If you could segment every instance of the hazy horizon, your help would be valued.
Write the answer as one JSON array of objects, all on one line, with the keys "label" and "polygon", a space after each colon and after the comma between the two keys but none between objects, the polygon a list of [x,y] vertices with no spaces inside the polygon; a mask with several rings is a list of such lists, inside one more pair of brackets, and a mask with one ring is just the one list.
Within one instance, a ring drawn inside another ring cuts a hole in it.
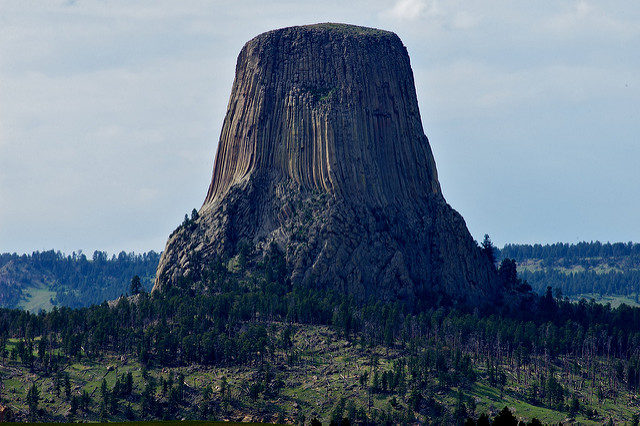
[{"label": "hazy horizon", "polygon": [[463,216],[474,238],[479,241],[486,232],[500,248],[506,243],[542,243],[590,241],[613,242],[640,241],[638,185],[640,181],[638,127],[640,120],[640,59],[636,53],[640,38],[640,4],[629,1],[607,2],[572,1],[535,3],[496,1],[470,3],[417,0],[359,2],[275,2],[187,1],[183,2],[69,1],[48,2],[0,0],[0,191],[0,252],[28,253],[52,249],[69,254],[80,249],[89,257],[94,251],[121,252],[163,251],[168,234],[180,224],[184,214],[201,205],[211,178],[214,157],[234,75],[236,58],[243,44],[261,32],[285,26],[325,22],[343,22],[395,31],[407,47],[413,68],[423,124],[433,150],[445,199]]}]

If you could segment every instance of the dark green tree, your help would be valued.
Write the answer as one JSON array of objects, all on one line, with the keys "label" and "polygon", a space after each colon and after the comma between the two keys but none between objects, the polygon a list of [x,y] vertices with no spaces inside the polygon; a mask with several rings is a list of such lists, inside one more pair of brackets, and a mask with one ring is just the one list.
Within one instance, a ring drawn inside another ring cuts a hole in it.
[{"label": "dark green tree", "polygon": [[512,259],[506,258],[502,260],[498,269],[498,274],[502,283],[505,287],[510,289],[518,287],[519,281],[517,274],[516,262]]},{"label": "dark green tree", "polygon": [[491,424],[491,423],[488,416],[484,413],[480,415],[477,421],[477,426],[490,426]]},{"label": "dark green tree", "polygon": [[127,420],[131,421],[135,419],[135,414],[130,404],[126,404],[123,414]]},{"label": "dark green tree", "polygon": [[225,376],[223,376],[220,380],[220,395],[223,401],[228,401],[229,397],[229,386],[227,380]]},{"label": "dark green tree", "polygon": [[495,266],[496,260],[495,248],[488,234],[485,234],[484,237],[483,241],[481,244],[481,248],[483,252],[491,264]]},{"label": "dark green tree", "polygon": [[46,358],[47,352],[47,340],[46,336],[42,336],[38,343],[38,358],[39,356],[41,362],[44,364]]},{"label": "dark green tree", "polygon": [[123,387],[123,392],[125,396],[129,396],[132,394],[133,390],[133,378],[132,373],[133,372],[129,371],[126,376]]},{"label": "dark green tree", "polygon": [[33,368],[34,359],[33,350],[33,345],[31,340],[26,341],[22,339],[20,339],[17,344],[16,347],[18,355],[19,356],[24,367],[29,368],[31,371]]},{"label": "dark green tree", "polygon": [[109,391],[107,385],[106,379],[103,378],[103,381],[102,381],[100,390],[102,399],[101,404],[101,413],[102,417],[106,417],[107,408],[109,400]]},{"label": "dark green tree", "polygon": [[114,387],[107,395],[109,404],[109,412],[113,415],[117,414],[118,410],[118,396],[117,392],[118,390],[114,385]]},{"label": "dark green tree", "polygon": [[59,375],[57,373],[54,377],[53,382],[53,386],[55,395],[58,397],[60,396],[60,392],[61,388],[60,389],[61,383],[61,379]]},{"label": "dark green tree", "polygon": [[71,385],[70,381],[69,376],[70,375],[66,374],[64,376],[64,390],[66,399],[69,400],[71,393]]},{"label": "dark green tree", "polygon": [[133,296],[140,293],[142,289],[141,280],[139,276],[135,275],[131,280],[130,288],[130,292]]},{"label": "dark green tree", "polygon": [[495,418],[494,417],[493,426],[518,426],[518,421],[514,415],[511,412],[508,407],[505,406]]},{"label": "dark green tree", "polygon": [[80,407],[82,411],[87,412],[89,410],[89,406],[91,402],[91,397],[87,391],[83,389],[82,395],[80,399]]},{"label": "dark green tree", "polygon": [[36,417],[37,413],[40,395],[39,391],[35,383],[32,384],[27,393],[26,400],[29,411],[29,415],[32,420]]},{"label": "dark green tree", "polygon": [[79,398],[77,395],[73,395],[71,399],[70,406],[70,413],[72,416],[76,416],[75,415],[79,406],[80,405]]},{"label": "dark green tree", "polygon": [[571,399],[571,401],[569,405],[569,411],[572,415],[576,415],[580,410],[580,403],[576,395],[574,395]]}]

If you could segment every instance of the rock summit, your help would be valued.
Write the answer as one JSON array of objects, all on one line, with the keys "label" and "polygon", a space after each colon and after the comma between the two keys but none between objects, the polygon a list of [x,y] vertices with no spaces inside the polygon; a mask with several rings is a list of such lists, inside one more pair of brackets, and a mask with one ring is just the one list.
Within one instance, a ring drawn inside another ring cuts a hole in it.
[{"label": "rock summit", "polygon": [[412,301],[428,298],[449,298],[452,302],[476,305],[500,293],[495,271],[466,228],[464,220],[443,198],[431,149],[422,126],[408,52],[398,36],[391,32],[343,24],[319,24],[278,29],[260,35],[246,43],[239,54],[233,86],[220,138],[210,187],[196,219],[178,228],[169,238],[159,265],[154,291],[160,291],[186,277],[196,283],[204,270],[214,259],[233,257],[248,243],[258,254],[277,244],[286,259],[288,279],[295,285],[328,287],[351,294],[356,298]]}]

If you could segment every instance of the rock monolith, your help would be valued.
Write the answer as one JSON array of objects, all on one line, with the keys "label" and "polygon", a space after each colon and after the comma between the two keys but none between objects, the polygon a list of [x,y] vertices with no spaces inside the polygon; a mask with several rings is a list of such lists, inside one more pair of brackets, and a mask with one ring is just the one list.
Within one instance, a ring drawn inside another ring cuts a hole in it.
[{"label": "rock monolith", "polygon": [[422,126],[408,52],[398,36],[392,32],[341,24],[321,24],[273,30],[253,38],[242,49],[237,60],[236,73],[215,159],[212,181],[196,220],[178,228],[169,238],[159,265],[154,291],[160,291],[186,277],[197,283],[203,268],[215,259],[233,257],[244,243],[263,252],[275,243],[285,255],[288,277],[292,284],[329,287],[352,294],[355,298],[414,301],[423,298],[448,298],[455,303],[477,305],[494,298],[501,293],[495,271],[466,228],[464,220],[443,198],[430,145]]}]

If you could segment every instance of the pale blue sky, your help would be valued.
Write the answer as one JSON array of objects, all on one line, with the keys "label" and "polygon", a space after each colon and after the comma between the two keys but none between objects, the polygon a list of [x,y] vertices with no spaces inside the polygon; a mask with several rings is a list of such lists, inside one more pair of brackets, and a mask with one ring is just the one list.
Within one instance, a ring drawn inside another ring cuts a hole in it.
[{"label": "pale blue sky", "polygon": [[431,0],[365,1],[204,1],[98,0],[56,1],[0,0],[0,252],[27,252],[44,249],[130,251],[161,250],[170,232],[181,222],[184,213],[202,204],[211,175],[214,155],[230,91],[237,54],[246,41],[264,31],[285,26],[331,21],[370,26],[395,31],[407,46],[413,66],[424,127],[434,152],[444,196],[464,217],[475,239],[488,232],[496,243],[593,240],[610,241],[640,241],[640,53],[640,4],[636,1],[435,1]]}]

